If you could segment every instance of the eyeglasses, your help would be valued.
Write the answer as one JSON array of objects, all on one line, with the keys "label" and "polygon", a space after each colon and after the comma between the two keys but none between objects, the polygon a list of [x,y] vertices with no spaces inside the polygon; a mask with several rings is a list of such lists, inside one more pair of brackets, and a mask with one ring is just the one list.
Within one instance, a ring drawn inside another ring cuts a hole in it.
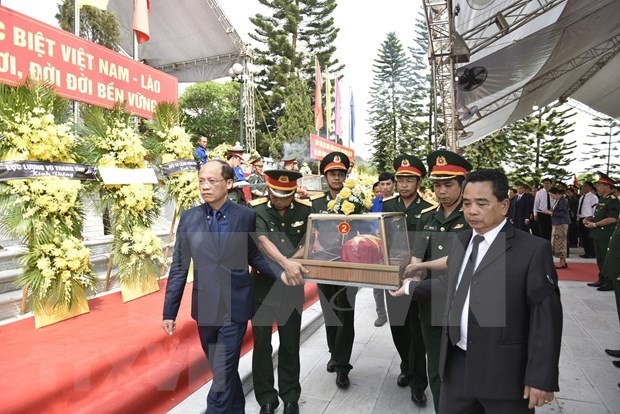
[{"label": "eyeglasses", "polygon": [[203,180],[205,179],[200,179],[199,182],[200,185],[204,185],[206,182],[211,188],[211,186],[215,186],[218,183],[225,181],[228,181],[225,179],[219,179],[219,180],[211,178],[212,179]]}]

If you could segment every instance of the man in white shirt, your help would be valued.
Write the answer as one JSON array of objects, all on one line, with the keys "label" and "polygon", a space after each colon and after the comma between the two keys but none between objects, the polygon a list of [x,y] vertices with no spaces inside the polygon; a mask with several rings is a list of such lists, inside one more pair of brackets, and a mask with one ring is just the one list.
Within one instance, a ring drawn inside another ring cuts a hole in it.
[{"label": "man in white shirt", "polygon": [[585,258],[595,258],[594,244],[592,239],[589,236],[589,229],[585,227],[583,222],[585,218],[592,217],[599,200],[597,195],[593,191],[593,186],[592,182],[585,182],[581,188],[581,197],[579,198],[577,211],[579,236],[584,249],[584,254],[579,257]]},{"label": "man in white shirt", "polygon": [[539,229],[539,236],[547,240],[551,240],[551,229],[552,231],[551,215],[544,212],[552,210],[552,203],[548,191],[551,187],[551,180],[545,177],[542,181],[543,187],[537,191],[534,202],[533,212],[534,220],[538,223]]}]

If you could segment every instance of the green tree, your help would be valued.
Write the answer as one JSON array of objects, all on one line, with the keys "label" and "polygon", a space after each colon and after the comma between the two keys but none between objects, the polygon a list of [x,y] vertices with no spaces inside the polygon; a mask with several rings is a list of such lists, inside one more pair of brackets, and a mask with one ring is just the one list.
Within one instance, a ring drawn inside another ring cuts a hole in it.
[{"label": "green tree", "polygon": [[[84,38],[98,44],[113,50],[118,51],[120,42],[120,34],[116,18],[113,13],[90,6],[85,6],[80,9],[80,37]],[[74,32],[74,0],[65,0],[58,5],[58,12],[55,16],[61,28],[66,31]]]},{"label": "green tree", "polygon": [[538,185],[543,177],[548,177],[563,180],[569,179],[574,174],[564,168],[575,160],[571,156],[576,146],[576,141],[566,141],[566,135],[572,132],[573,122],[568,121],[576,113],[569,110],[560,110],[557,105],[550,105],[540,109],[520,120],[510,126],[509,138],[513,151],[510,161],[511,171],[508,176],[515,181],[530,179],[531,184]]},{"label": "green tree", "polygon": [[428,29],[424,13],[420,11],[414,23],[415,29],[415,35],[412,47],[409,48],[413,60],[414,76],[411,80],[415,85],[416,89],[415,103],[419,105],[417,119],[420,123],[420,127],[426,128],[427,138],[426,136],[427,143],[425,151],[416,151],[424,154],[430,151],[434,146],[433,109],[433,89],[431,68],[428,62]]},{"label": "green tree", "polygon": [[586,142],[587,149],[580,161],[588,161],[590,170],[604,172],[605,174],[617,177],[620,173],[620,168],[617,162],[620,157],[620,123],[617,119],[595,117],[590,127],[595,128],[587,137],[592,138]]},{"label": "green tree", "polygon": [[285,90],[285,99],[283,115],[277,119],[278,128],[274,139],[270,141],[269,148],[269,152],[273,158],[281,158],[283,154],[283,147],[284,143],[303,143],[305,148],[309,148],[309,135],[313,128],[313,115],[310,104],[310,100],[307,94],[307,84],[298,76],[292,74]]},{"label": "green tree", "polygon": [[213,82],[201,82],[188,87],[181,96],[179,100],[179,106],[185,114],[186,127],[189,132],[197,136],[203,135],[208,138],[210,149],[222,143],[228,143],[233,144],[239,140],[239,85],[234,82],[221,83]]},{"label": "green tree", "polygon": [[388,171],[393,170],[392,162],[397,155],[403,153],[419,153],[421,148],[425,153],[428,146],[425,122],[419,120],[423,105],[419,102],[420,96],[419,89],[414,80],[414,67],[410,57],[406,54],[400,41],[394,32],[390,32],[382,43],[377,57],[374,61],[373,69],[374,79],[370,90],[371,94],[369,120],[374,149],[373,162],[378,171]]},{"label": "green tree", "polygon": [[510,128],[503,128],[474,143],[464,148],[463,156],[469,160],[475,169],[486,168],[504,168],[507,166],[506,159],[510,157],[512,152],[511,149],[512,145],[509,138],[510,132]]},{"label": "green tree", "polygon": [[[258,112],[257,119],[265,121],[257,124],[257,145],[262,151],[270,146],[267,141],[281,124],[277,120],[284,114],[285,96],[288,81],[295,72],[306,82],[306,95],[312,98],[315,86],[314,77],[314,56],[317,54],[322,68],[330,67],[332,72],[341,70],[342,66],[335,57],[336,49],[333,45],[339,29],[335,28],[332,14],[336,6],[336,0],[258,0],[261,4],[271,11],[264,14],[259,13],[250,18],[255,30],[248,35],[256,42],[255,63],[259,69],[255,74],[258,95],[256,105]],[[313,102],[309,101],[310,109]]]}]

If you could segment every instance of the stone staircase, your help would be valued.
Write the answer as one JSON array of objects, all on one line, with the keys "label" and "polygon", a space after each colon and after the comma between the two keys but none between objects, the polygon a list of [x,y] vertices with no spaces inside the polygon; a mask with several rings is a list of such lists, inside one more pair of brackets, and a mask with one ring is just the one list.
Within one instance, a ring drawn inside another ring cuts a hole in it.
[{"label": "stone staircase", "polygon": [[[0,324],[8,323],[22,317],[20,313],[23,289],[15,287],[15,280],[22,272],[21,260],[26,250],[22,243],[18,240],[12,240],[0,235],[0,246],[5,247],[0,252]],[[111,247],[113,239],[112,235],[104,235],[102,218],[93,208],[89,208],[86,213],[83,232],[85,244],[91,251],[91,262],[98,279],[96,290],[91,296],[99,295],[105,293],[105,283],[108,267]],[[167,204],[162,207],[159,219],[152,228],[160,238],[165,249],[167,245],[171,223],[175,207],[171,204]],[[117,278],[117,269],[113,265],[108,292],[120,290]],[[172,246],[169,250],[168,261],[172,257]],[[25,316],[32,315],[28,311]],[[173,238],[170,243],[175,243]]]}]

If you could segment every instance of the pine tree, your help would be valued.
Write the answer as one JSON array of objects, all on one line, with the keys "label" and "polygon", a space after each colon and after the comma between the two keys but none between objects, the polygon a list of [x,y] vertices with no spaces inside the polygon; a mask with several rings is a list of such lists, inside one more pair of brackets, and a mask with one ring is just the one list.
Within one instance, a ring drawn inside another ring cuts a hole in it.
[{"label": "pine tree", "polygon": [[298,75],[292,75],[285,90],[285,101],[283,114],[278,120],[278,127],[275,139],[271,140],[269,146],[269,151],[272,157],[280,158],[283,154],[282,150],[284,143],[303,143],[302,148],[309,148],[309,135],[312,130],[313,119],[313,115],[310,104],[310,99],[307,94],[307,85]]},{"label": "pine tree", "polygon": [[[113,50],[118,51],[120,42],[120,34],[116,18],[113,13],[90,6],[85,6],[80,9],[80,36],[88,40]],[[66,31],[73,32],[74,28],[74,0],[65,0],[58,5],[58,12],[55,16],[61,28]]]},{"label": "pine tree", "polygon": [[388,171],[393,169],[392,164],[394,158],[401,153],[413,153],[426,152],[427,143],[425,123],[418,120],[422,106],[418,101],[419,97],[418,89],[414,80],[414,68],[410,56],[406,54],[400,41],[394,32],[390,32],[382,44],[377,57],[373,66],[374,80],[370,90],[371,94],[369,117],[369,122],[371,127],[374,147],[373,162],[379,171]]},{"label": "pine tree", "polygon": [[589,161],[589,168],[594,171],[600,171],[615,178],[620,174],[620,168],[617,162],[620,157],[620,121],[612,118],[605,118],[595,117],[590,127],[596,129],[587,136],[591,139],[584,143],[589,147],[580,161]]},{"label": "pine tree", "polygon": [[513,171],[508,176],[516,181],[529,179],[534,185],[538,185],[543,177],[548,177],[560,180],[567,180],[574,174],[564,168],[575,159],[569,157],[577,146],[575,141],[566,141],[565,136],[572,132],[573,122],[568,121],[576,113],[569,110],[559,110],[556,105],[544,107],[510,126],[509,139],[514,150],[510,163]]},{"label": "pine tree", "polygon": [[416,103],[420,105],[418,117],[420,124],[420,128],[424,128],[427,134],[426,138],[427,144],[425,150],[415,151],[424,154],[429,152],[434,145],[433,112],[432,81],[432,75],[430,66],[428,62],[428,31],[426,19],[424,13],[420,11],[415,22],[415,37],[413,41],[413,46],[409,48],[413,60],[414,76],[411,81],[415,83],[417,90],[415,99]]},{"label": "pine tree", "polygon": [[510,129],[504,128],[493,133],[481,140],[469,145],[464,148],[463,156],[473,165],[474,169],[487,168],[504,168],[507,166],[506,159],[510,157],[511,153],[511,142],[509,138]]}]

